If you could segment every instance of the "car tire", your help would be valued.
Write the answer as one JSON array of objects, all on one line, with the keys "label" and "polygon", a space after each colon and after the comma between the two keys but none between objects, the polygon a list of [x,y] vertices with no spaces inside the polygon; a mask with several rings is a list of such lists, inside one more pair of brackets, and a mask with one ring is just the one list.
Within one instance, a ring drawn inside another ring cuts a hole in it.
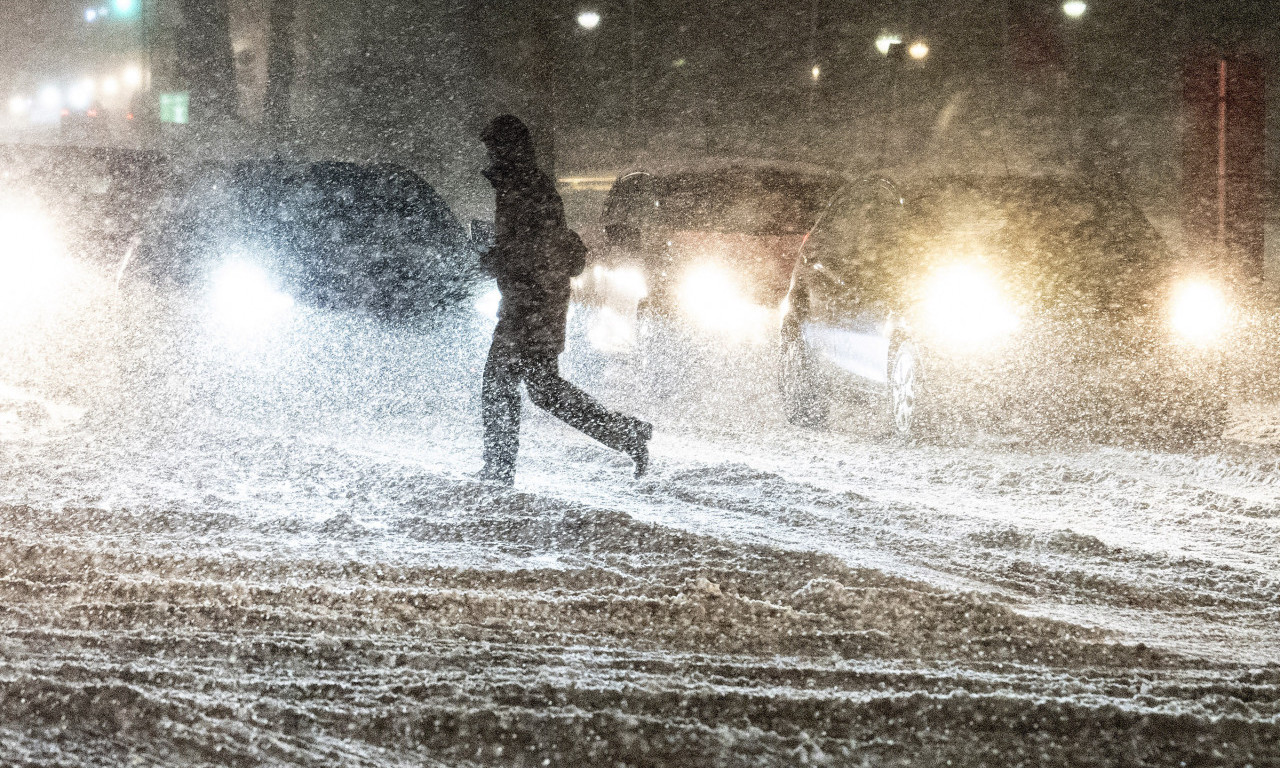
[{"label": "car tire", "polygon": [[886,411],[889,433],[895,437],[907,440],[916,440],[929,436],[936,429],[936,415],[932,406],[926,367],[919,346],[909,339],[900,339],[890,347],[888,381],[888,400]]},{"label": "car tire", "polygon": [[796,426],[820,430],[827,425],[830,409],[829,397],[813,364],[812,354],[797,328],[784,329],[781,347],[780,388],[785,416],[788,422]]}]

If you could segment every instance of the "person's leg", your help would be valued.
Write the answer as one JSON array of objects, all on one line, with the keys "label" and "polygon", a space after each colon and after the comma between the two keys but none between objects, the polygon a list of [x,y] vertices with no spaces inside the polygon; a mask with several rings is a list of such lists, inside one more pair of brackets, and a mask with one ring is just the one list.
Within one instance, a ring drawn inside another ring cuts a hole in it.
[{"label": "person's leg", "polygon": [[578,387],[559,377],[557,358],[548,356],[525,360],[522,372],[528,393],[533,403],[569,425],[611,448],[626,453],[636,460],[639,473],[643,473],[645,467],[641,465],[640,452],[644,452],[643,459],[647,462],[647,442],[652,433],[651,425],[633,417],[611,411]]},{"label": "person's leg", "polygon": [[520,423],[519,358],[515,350],[495,335],[484,370],[482,388],[482,411],[484,426],[484,469],[482,473],[487,478],[509,483],[513,479],[518,448]]}]

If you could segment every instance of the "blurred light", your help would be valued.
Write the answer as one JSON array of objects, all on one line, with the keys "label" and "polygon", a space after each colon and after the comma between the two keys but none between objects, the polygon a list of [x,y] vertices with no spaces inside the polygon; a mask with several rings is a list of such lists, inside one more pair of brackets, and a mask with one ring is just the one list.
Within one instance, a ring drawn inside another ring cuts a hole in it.
[{"label": "blurred light", "polygon": [[821,76],[821,69],[819,65],[814,65],[811,71],[812,80],[816,81],[819,80]]},{"label": "blurred light", "polygon": [[56,110],[61,107],[62,101],[62,95],[60,90],[57,86],[49,85],[41,89],[39,96],[39,102],[42,107],[51,110]]},{"label": "blurred light", "polygon": [[210,301],[215,317],[221,325],[239,331],[266,331],[276,326],[289,315],[294,305],[294,299],[281,292],[268,272],[259,266],[234,257],[222,265],[212,276]]},{"label": "blurred light", "polygon": [[92,23],[96,21],[98,17],[98,13],[97,9],[89,8],[84,10],[84,18],[87,23]]},{"label": "blurred light", "polygon": [[115,11],[119,15],[128,17],[132,15],[138,10],[139,4],[139,0],[113,0],[112,4]]},{"label": "blurred light", "polygon": [[103,79],[101,89],[104,96],[115,96],[119,91],[119,81],[114,77],[109,76]]},{"label": "blurred light", "polygon": [[137,65],[127,65],[122,72],[122,79],[125,86],[131,89],[139,87],[142,82],[142,69]]},{"label": "blurred light", "polygon": [[695,266],[686,273],[677,290],[680,309],[703,330],[724,334],[736,339],[760,339],[765,337],[770,329],[776,327],[776,314],[752,302],[735,278],[734,274],[714,265],[704,264]]},{"label": "blurred light", "polygon": [[875,45],[876,49],[883,55],[888,55],[891,46],[902,42],[901,38],[895,34],[881,34],[876,40]]},{"label": "blurred light", "polygon": [[1223,290],[1217,285],[1207,280],[1194,279],[1183,282],[1174,289],[1170,307],[1170,321],[1173,329],[1178,336],[1196,345],[1206,345],[1219,340],[1231,324],[1231,308]]},{"label": "blurred light", "polygon": [[598,27],[601,21],[601,16],[598,12],[588,10],[580,13],[577,17],[577,22],[583,29],[592,30]]},{"label": "blurred light", "polygon": [[6,203],[0,211],[0,318],[7,320],[27,320],[34,313],[53,307],[61,296],[71,269],[51,222],[37,210],[21,205],[14,207]]},{"label": "blurred light", "polygon": [[19,116],[26,114],[30,110],[31,102],[27,97],[16,95],[10,98],[9,103],[9,110],[12,115]]},{"label": "blurred light", "polygon": [[647,297],[648,293],[647,283],[641,270],[635,267],[628,267],[608,268],[599,265],[592,271],[600,287],[610,294],[631,302],[637,302]]},{"label": "blurred light", "polygon": [[928,56],[930,48],[924,41],[917,41],[910,46],[908,53],[913,59],[922,60]]},{"label": "blurred light", "polygon": [[501,302],[501,293],[497,288],[493,288],[476,299],[474,307],[477,312],[491,320],[496,321]]},{"label": "blurred light", "polygon": [[92,79],[85,79],[73,85],[68,91],[67,99],[68,105],[73,109],[80,110],[88,108],[93,101],[94,83]]},{"label": "blurred light", "polygon": [[933,337],[952,346],[965,347],[982,347],[1013,333],[1019,325],[1018,314],[1008,301],[993,275],[983,268],[967,263],[954,263],[933,271],[924,287],[919,308],[925,329]]},{"label": "blurred light", "polygon": [[1087,10],[1087,4],[1082,0],[1069,0],[1062,5],[1063,12],[1069,17],[1078,19],[1082,17]]}]

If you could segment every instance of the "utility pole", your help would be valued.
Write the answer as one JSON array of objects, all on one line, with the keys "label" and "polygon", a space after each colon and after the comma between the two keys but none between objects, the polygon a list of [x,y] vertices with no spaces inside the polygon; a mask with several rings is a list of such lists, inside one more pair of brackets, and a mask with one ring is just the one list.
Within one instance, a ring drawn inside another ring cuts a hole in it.
[{"label": "utility pole", "polygon": [[183,67],[185,78],[191,87],[191,108],[192,118],[201,122],[220,123],[233,123],[238,115],[238,106],[233,55],[230,37],[230,22],[227,0],[178,0],[183,19],[181,46],[184,50]]},{"label": "utility pole", "polygon": [[639,68],[640,64],[639,47],[639,33],[636,9],[636,0],[629,0],[629,22],[630,68],[630,108],[629,137],[634,153],[638,156],[640,152],[639,145]]},{"label": "utility pole", "polygon": [[288,138],[291,130],[291,100],[295,71],[294,42],[293,28],[296,16],[296,0],[271,0],[269,15],[270,32],[267,62],[267,82],[265,102],[265,122],[272,140],[279,142]]}]

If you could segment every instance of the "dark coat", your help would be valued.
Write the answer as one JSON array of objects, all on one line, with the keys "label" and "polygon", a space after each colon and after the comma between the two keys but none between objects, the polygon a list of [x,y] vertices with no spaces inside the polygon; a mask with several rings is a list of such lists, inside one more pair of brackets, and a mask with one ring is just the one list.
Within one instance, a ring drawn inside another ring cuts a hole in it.
[{"label": "dark coat", "polygon": [[495,226],[497,243],[482,259],[481,264],[496,280],[502,296],[494,339],[509,343],[523,355],[558,355],[564,348],[571,278],[581,272],[585,251],[576,235],[567,227],[562,201],[553,183],[534,163],[532,147],[530,143],[499,155],[485,174],[494,187],[496,194]]}]

